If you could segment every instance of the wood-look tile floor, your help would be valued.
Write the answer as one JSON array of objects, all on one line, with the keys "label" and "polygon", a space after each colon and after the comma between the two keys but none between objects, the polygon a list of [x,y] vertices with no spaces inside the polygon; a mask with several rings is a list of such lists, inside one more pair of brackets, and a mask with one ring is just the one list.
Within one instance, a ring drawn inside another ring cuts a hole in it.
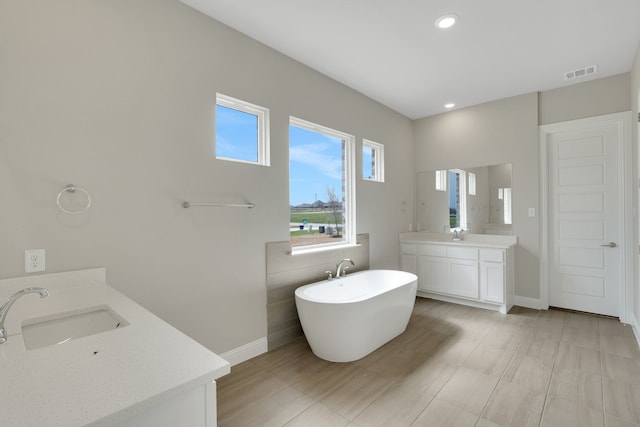
[{"label": "wood-look tile floor", "polygon": [[234,426],[347,426],[352,427],[387,426],[471,426],[482,427],[513,426],[640,427],[640,352],[631,328],[613,319],[556,310],[538,311],[514,307],[508,315],[426,299],[418,298],[406,332],[361,360],[349,363],[330,363],[314,356],[304,338],[233,367],[231,374],[218,380],[218,422],[221,427]]}]

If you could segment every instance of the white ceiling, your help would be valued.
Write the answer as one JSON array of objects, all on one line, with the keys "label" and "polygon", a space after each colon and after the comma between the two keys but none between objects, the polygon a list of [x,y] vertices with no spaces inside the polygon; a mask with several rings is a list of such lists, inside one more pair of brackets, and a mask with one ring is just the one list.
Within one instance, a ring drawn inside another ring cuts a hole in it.
[{"label": "white ceiling", "polygon": [[[640,37],[640,0],[285,0],[179,0],[223,23],[413,119],[442,113],[444,103],[453,102],[459,108],[516,95],[550,89],[630,71]],[[595,64],[599,67],[597,75],[564,81],[564,72]],[[459,24],[448,30],[438,30],[433,23],[438,17],[451,12],[459,16]]]}]

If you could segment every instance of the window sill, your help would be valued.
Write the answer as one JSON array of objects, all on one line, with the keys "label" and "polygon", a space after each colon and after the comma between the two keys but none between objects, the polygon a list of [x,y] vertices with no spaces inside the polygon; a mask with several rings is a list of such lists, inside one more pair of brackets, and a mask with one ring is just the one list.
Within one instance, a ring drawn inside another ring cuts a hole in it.
[{"label": "window sill", "polygon": [[316,245],[308,247],[303,246],[293,247],[291,251],[290,255],[293,256],[308,254],[313,253],[335,251],[343,249],[354,248],[363,246],[361,244],[356,242],[357,243],[332,243],[324,245]]}]

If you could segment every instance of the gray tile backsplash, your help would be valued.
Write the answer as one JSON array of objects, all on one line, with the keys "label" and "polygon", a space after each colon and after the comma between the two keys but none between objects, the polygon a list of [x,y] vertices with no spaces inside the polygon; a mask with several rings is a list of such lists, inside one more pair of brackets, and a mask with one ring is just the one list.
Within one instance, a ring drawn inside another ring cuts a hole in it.
[{"label": "gray tile backsplash", "polygon": [[289,241],[267,243],[266,253],[267,287],[268,348],[271,350],[285,344],[302,335],[302,329],[299,322],[295,305],[294,291],[297,287],[325,279],[324,271],[329,270],[335,272],[336,264],[344,258],[351,258],[356,264],[352,271],[369,269],[369,234],[358,234],[357,239],[357,245],[332,249],[327,251],[313,252],[291,255],[291,245]]}]

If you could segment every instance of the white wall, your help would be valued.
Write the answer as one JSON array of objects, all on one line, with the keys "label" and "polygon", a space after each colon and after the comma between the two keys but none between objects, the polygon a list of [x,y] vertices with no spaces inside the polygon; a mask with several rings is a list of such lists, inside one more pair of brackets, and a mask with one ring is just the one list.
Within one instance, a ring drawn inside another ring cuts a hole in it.
[{"label": "white wall", "polygon": [[[99,266],[106,267],[110,284],[219,354],[267,336],[265,242],[288,240],[288,118],[292,115],[356,135],[359,167],[362,137],[385,144],[386,184],[357,181],[357,233],[370,233],[371,267],[399,267],[398,231],[406,231],[413,218],[413,134],[410,120],[174,0],[69,0],[43,1],[0,1],[0,279],[24,275],[24,249],[46,248],[47,273]],[[271,109],[271,167],[259,167],[214,159],[214,108],[216,91]],[[56,195],[69,182],[88,189],[94,202],[89,213],[70,217],[55,208]],[[257,207],[253,210],[200,208],[182,209],[181,201],[224,202],[252,201]]]}]

